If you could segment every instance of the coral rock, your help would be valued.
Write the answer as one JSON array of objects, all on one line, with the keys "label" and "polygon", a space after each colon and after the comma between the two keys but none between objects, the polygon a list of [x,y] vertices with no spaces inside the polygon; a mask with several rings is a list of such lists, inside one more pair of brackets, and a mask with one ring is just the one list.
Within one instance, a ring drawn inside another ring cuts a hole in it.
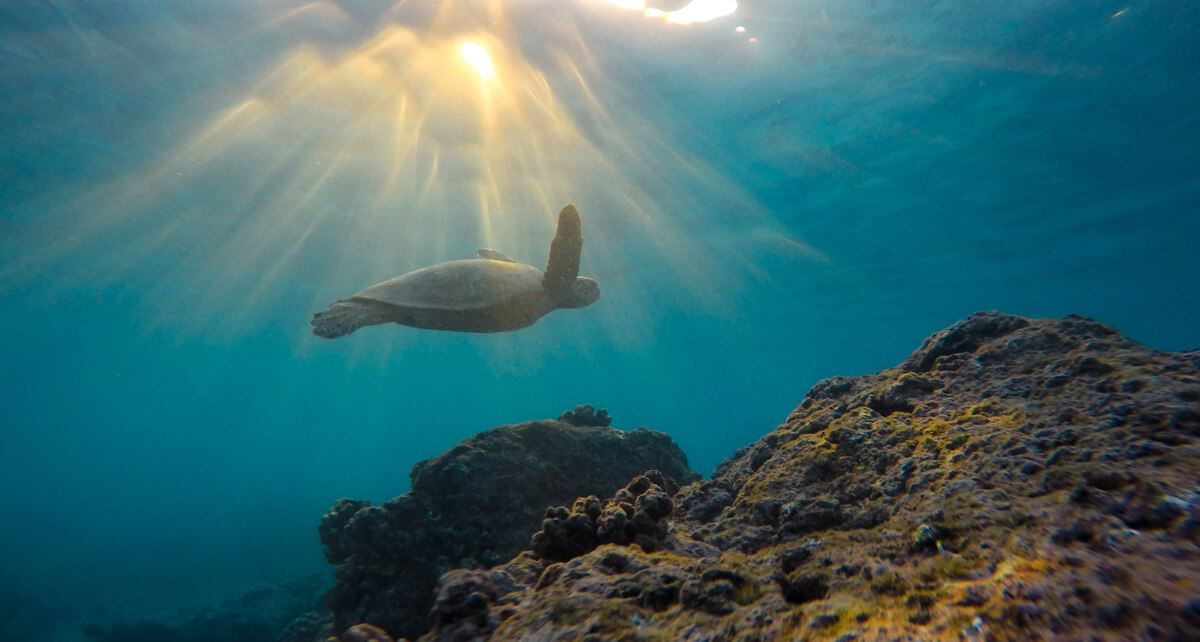
[{"label": "coral rock", "polygon": [[658,549],[665,538],[667,530],[665,520],[671,514],[673,505],[669,495],[678,489],[673,480],[655,469],[636,478],[618,492],[602,508],[599,500],[593,496],[577,500],[570,512],[562,506],[547,509],[541,530],[531,539],[531,549],[538,556],[551,561],[564,562],[589,552],[604,543],[624,544],[637,543],[644,551],[651,552]]}]

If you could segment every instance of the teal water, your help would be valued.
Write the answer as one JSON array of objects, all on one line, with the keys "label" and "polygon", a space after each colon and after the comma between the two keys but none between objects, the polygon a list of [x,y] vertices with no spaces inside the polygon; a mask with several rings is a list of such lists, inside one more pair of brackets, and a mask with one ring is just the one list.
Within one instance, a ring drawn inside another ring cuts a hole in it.
[{"label": "teal water", "polygon": [[[489,426],[550,417],[585,401],[608,409],[621,429],[647,426],[671,433],[701,473],[776,426],[819,378],[872,372],[897,364],[928,335],[979,309],[1035,316],[1089,315],[1154,348],[1176,350],[1200,347],[1200,8],[1186,1],[945,3],[940,1],[742,2],[734,15],[689,25],[671,24],[597,0],[423,3],[14,0],[0,5],[0,424],[0,582],[6,591],[39,596],[78,612],[115,614],[211,602],[253,586],[326,569],[315,533],[321,514],[340,496],[383,501],[408,489],[408,468]],[[309,334],[310,314],[367,285],[489,245],[532,265],[543,265],[559,207],[576,202],[584,218],[583,273],[599,280],[604,296],[589,309],[557,311],[527,330],[503,335],[457,335],[386,326],[327,342]],[[456,54],[467,40],[489,50],[496,75],[484,78]]]}]

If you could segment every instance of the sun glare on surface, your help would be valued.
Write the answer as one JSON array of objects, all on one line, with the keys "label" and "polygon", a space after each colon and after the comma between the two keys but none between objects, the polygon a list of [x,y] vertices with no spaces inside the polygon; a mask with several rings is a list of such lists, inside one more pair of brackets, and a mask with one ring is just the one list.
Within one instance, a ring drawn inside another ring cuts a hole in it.
[{"label": "sun glare on surface", "polygon": [[635,10],[642,11],[645,7],[645,3],[644,0],[606,0],[620,9]]},{"label": "sun glare on surface", "polygon": [[680,24],[690,24],[698,22],[705,22],[730,15],[736,12],[738,5],[736,0],[694,0],[679,10],[666,12],[665,19],[669,22]]},{"label": "sun glare on surface", "polygon": [[485,80],[495,76],[495,72],[489,55],[486,49],[477,43],[468,42],[463,44],[460,50],[460,55],[479,75],[481,79]]}]

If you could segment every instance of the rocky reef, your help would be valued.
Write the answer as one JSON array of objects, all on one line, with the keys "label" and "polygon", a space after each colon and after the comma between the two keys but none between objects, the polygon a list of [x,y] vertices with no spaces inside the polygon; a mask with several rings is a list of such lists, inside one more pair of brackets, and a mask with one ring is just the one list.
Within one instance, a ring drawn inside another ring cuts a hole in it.
[{"label": "rocky reef", "polygon": [[[441,455],[413,466],[411,491],[378,506],[365,501],[342,499],[322,518],[319,535],[329,561],[337,566],[335,587],[327,594],[335,634],[361,623],[381,628],[393,636],[415,637],[428,630],[438,577],[453,569],[488,568],[508,560],[530,545],[530,534],[538,529],[547,506],[568,503],[580,495],[611,494],[648,469],[662,470],[663,482],[687,484],[700,477],[690,470],[684,453],[666,434],[643,428],[630,431],[555,421],[536,421],[490,429],[464,441]],[[590,405],[564,414],[575,420],[596,416]]]},{"label": "rocky reef", "polygon": [[[531,550],[495,567],[454,570],[442,576],[433,610],[434,626],[421,640],[899,640],[1198,639],[1200,617],[1200,351],[1169,353],[1147,349],[1106,326],[1075,315],[1055,321],[981,312],[927,339],[902,365],[873,375],[819,381],[782,425],[722,464],[710,479],[685,485],[671,497],[647,475],[603,503],[591,496],[546,512]],[[652,487],[657,490],[632,537],[625,528]],[[619,511],[625,518],[617,538],[604,528]]]}]

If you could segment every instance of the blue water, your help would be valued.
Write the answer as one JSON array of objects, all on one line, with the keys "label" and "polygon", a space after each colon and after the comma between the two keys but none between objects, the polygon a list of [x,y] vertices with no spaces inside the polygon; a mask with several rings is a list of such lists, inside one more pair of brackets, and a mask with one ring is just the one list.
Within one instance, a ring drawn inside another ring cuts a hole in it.
[{"label": "blue water", "polygon": [[[1200,6],[1183,1],[984,2],[872,0],[743,2],[734,15],[690,25],[667,24],[598,0],[434,3],[10,0],[0,5],[0,461],[0,589],[44,597],[70,613],[124,613],[211,602],[253,586],[326,569],[315,532],[322,513],[340,496],[382,501],[407,490],[409,467],[490,426],[549,417],[585,401],[609,409],[618,428],[649,426],[672,434],[701,473],[776,426],[821,377],[869,373],[895,365],[931,333],[981,308],[1033,316],[1090,315],[1157,349],[1200,348]],[[310,314],[367,285],[489,245],[534,266],[544,264],[557,210],[572,200],[584,217],[583,273],[599,280],[604,297],[588,309],[559,311],[517,334],[467,336],[378,326],[329,342],[310,335]],[[464,40],[481,43],[491,54],[496,76],[484,79],[455,55]]]}]

